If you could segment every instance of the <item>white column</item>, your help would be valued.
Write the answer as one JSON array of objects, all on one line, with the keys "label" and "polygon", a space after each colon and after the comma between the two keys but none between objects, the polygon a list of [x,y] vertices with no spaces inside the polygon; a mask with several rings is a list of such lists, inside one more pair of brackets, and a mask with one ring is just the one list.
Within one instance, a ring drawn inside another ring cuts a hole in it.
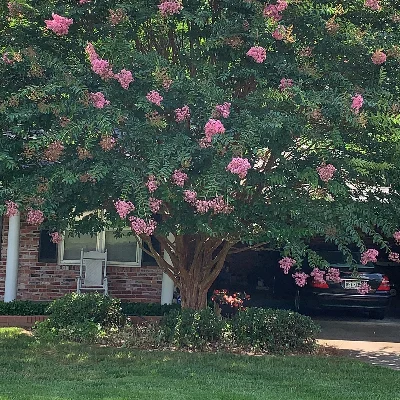
[{"label": "white column", "polygon": [[[161,304],[172,304],[174,288],[174,283],[172,279],[165,273],[163,273],[162,283],[161,300]],[[170,257],[168,253],[164,250],[164,259],[168,264],[172,265],[172,262]],[[172,242],[174,241],[174,237],[171,233],[168,237],[168,239]]]},{"label": "white column", "polygon": [[18,267],[19,263],[19,252],[20,230],[20,214],[12,216],[9,220],[9,226],[7,242],[6,271],[5,285],[4,302],[9,302],[15,300],[17,296]]}]

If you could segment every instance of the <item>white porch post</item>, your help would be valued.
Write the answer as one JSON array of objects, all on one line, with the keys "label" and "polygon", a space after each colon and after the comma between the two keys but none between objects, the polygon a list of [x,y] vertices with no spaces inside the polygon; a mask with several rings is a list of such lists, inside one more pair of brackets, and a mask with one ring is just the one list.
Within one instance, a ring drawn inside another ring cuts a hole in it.
[{"label": "white porch post", "polygon": [[9,218],[9,226],[7,242],[6,271],[5,285],[4,302],[9,302],[15,300],[17,296],[18,264],[19,266],[19,252],[20,230],[20,214],[19,213]]},{"label": "white porch post", "polygon": [[[163,273],[162,283],[161,300],[161,304],[172,304],[174,288],[174,283],[172,279],[165,273]],[[172,262],[170,257],[168,253],[164,250],[164,259],[168,264],[172,265]],[[174,241],[174,237],[171,233],[168,237],[168,239],[172,242]]]}]

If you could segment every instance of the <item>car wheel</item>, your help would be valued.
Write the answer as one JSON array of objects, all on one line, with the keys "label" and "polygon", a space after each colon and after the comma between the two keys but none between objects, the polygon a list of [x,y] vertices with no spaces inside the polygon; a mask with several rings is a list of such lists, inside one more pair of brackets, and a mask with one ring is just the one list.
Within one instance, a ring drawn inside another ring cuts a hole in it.
[{"label": "car wheel", "polygon": [[381,320],[385,318],[386,309],[376,309],[374,310],[369,311],[369,317],[374,319],[378,319]]}]

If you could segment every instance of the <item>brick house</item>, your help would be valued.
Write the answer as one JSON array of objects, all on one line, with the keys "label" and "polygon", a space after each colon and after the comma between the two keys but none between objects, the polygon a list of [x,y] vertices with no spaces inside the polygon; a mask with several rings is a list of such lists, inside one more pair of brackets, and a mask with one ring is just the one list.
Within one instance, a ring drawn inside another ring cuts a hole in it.
[{"label": "brick house", "polygon": [[4,217],[0,224],[1,241],[0,266],[0,301],[25,300],[32,300],[41,301],[54,299],[76,290],[79,271],[80,249],[91,250],[103,250],[107,247],[108,255],[107,275],[109,284],[109,295],[125,301],[136,302],[171,303],[174,286],[172,280],[162,272],[153,259],[140,250],[132,236],[125,236],[117,240],[110,231],[101,233],[94,237],[83,235],[79,238],[66,236],[63,242],[57,245],[52,243],[48,231],[40,231],[25,223],[18,215],[10,218]]}]

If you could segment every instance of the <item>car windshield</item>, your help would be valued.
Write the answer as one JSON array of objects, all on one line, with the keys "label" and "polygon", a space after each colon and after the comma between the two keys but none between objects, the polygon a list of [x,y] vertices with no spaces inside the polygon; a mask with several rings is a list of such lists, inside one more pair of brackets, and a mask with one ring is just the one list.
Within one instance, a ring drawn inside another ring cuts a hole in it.
[{"label": "car windshield", "polygon": [[[344,270],[348,269],[352,269],[352,268],[347,261],[345,256],[342,252],[338,251],[318,251],[318,254],[332,266],[336,268],[344,269]],[[359,271],[370,271],[374,269],[374,266],[371,262],[366,265],[361,265],[360,260],[361,255],[360,252],[352,252],[353,263],[356,265]]]}]

